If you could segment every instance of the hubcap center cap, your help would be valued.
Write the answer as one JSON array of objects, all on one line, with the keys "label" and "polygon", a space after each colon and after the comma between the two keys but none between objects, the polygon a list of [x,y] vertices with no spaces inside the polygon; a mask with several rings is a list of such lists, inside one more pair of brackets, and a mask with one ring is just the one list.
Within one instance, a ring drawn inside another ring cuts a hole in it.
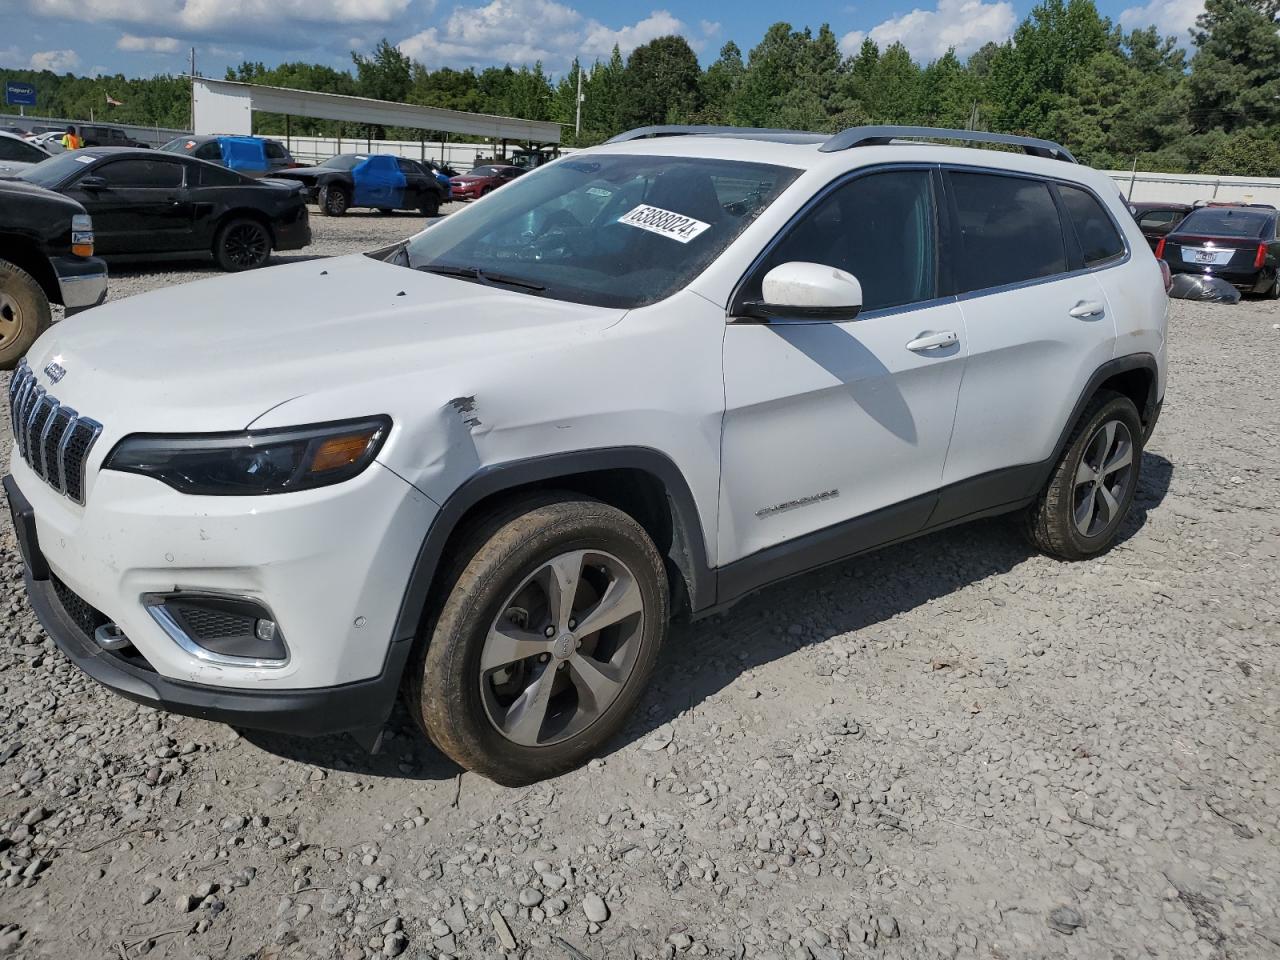
[{"label": "hubcap center cap", "polygon": [[561,661],[566,660],[570,657],[574,650],[576,645],[573,636],[566,633],[557,637],[552,646],[552,653],[554,658]]}]

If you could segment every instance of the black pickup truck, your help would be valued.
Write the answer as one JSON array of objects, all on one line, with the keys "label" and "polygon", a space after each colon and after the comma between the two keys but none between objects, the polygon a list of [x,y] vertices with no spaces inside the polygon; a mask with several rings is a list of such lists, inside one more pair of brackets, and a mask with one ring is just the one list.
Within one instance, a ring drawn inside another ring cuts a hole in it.
[{"label": "black pickup truck", "polygon": [[12,369],[52,321],[51,303],[62,304],[67,316],[101,303],[107,295],[107,265],[95,256],[93,223],[81,204],[60,194],[20,181],[0,179],[0,369]]}]

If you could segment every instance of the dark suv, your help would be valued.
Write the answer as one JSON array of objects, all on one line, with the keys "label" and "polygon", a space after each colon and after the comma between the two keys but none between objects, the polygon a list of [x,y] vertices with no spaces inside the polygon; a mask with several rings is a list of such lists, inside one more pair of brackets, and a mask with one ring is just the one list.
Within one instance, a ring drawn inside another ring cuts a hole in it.
[{"label": "dark suv", "polygon": [[121,128],[103,125],[87,124],[72,124],[84,147],[103,146],[149,148],[153,145],[132,138]]},{"label": "dark suv", "polygon": [[107,294],[107,266],[94,255],[94,233],[91,219],[80,202],[18,180],[0,181],[0,369],[11,369],[52,321],[51,302],[64,305],[67,316],[102,302]]}]

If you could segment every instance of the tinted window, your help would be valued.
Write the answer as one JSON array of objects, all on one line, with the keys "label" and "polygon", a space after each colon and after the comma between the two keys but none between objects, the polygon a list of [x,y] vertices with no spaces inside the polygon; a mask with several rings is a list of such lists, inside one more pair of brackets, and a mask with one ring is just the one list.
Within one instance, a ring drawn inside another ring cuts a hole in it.
[{"label": "tinted window", "polygon": [[[662,300],[684,287],[726,249],[798,174],[794,169],[757,163],[691,158],[594,154],[580,159],[571,158],[516,181],[460,215],[445,218],[411,240],[406,251],[411,267],[465,273],[478,269],[489,275],[519,279],[528,285],[516,288],[550,298],[629,309]],[[745,197],[726,206],[721,200],[731,182]]]},{"label": "tinted window", "polygon": [[166,188],[179,187],[182,182],[182,169],[181,164],[158,160],[120,160],[100,165],[94,169],[94,174],[105,178],[110,186],[136,188],[145,187]]},{"label": "tinted window", "polygon": [[950,172],[949,176],[954,195],[960,236],[956,251],[956,279],[961,293],[1046,277],[1065,272],[1067,265],[1061,222],[1048,185],[1038,180],[998,175]]},{"label": "tinted window", "polygon": [[1270,217],[1266,214],[1248,210],[1228,208],[1208,208],[1194,211],[1179,225],[1178,232],[1217,236],[1238,237],[1260,237],[1264,235],[1264,229],[1270,227]]},{"label": "tinted window", "polygon": [[329,169],[350,170],[358,163],[368,158],[367,155],[338,155],[327,160],[317,166]]},{"label": "tinted window", "polygon": [[401,172],[407,176],[417,176],[419,177],[423,175],[421,169],[412,161],[404,159],[398,159],[397,163]]},{"label": "tinted window", "polygon": [[215,141],[211,141],[201,145],[196,149],[192,155],[199,159],[217,162],[222,159],[221,148],[219,143]]},{"label": "tinted window", "polygon": [[283,147],[277,142],[269,140],[265,142],[265,151],[268,158],[275,160],[286,159],[287,153]]},{"label": "tinted window", "polygon": [[0,160],[17,161],[32,163],[38,163],[48,158],[46,154],[40,150],[20,140],[7,137],[0,137]]},{"label": "tinted window", "polygon": [[1154,228],[1171,224],[1181,215],[1171,210],[1153,210],[1139,214],[1139,226],[1145,228]]},{"label": "tinted window", "polygon": [[813,262],[840,268],[856,276],[863,289],[863,310],[872,310],[932,299],[937,295],[936,224],[931,175],[926,170],[884,172],[856,178],[831,192],[813,208],[778,243],[744,289],[744,299],[759,299],[762,277],[776,265],[793,261]]},{"label": "tinted window", "polygon": [[1087,191],[1059,184],[1059,194],[1067,211],[1067,215],[1073,225],[1087,265],[1093,265],[1124,254],[1124,243],[1112,221],[1097,199]]},{"label": "tinted window", "polygon": [[201,164],[194,169],[198,169],[198,184],[202,187],[239,186],[245,182],[237,172],[218,166]]}]

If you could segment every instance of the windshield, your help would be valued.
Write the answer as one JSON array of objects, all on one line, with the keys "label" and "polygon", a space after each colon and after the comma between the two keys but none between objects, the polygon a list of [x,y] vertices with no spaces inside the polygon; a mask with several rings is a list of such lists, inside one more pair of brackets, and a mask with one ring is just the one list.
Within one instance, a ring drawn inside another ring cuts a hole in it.
[{"label": "windshield", "polygon": [[479,177],[489,177],[497,175],[498,169],[492,166],[482,166],[476,167],[469,171],[468,175]]},{"label": "windshield", "polygon": [[84,170],[86,166],[93,163],[99,158],[91,154],[76,151],[63,153],[43,161],[23,171],[17,178],[47,188],[56,187],[74,174]]},{"label": "windshield", "polygon": [[1179,226],[1178,232],[1230,237],[1252,238],[1261,236],[1263,228],[1267,225],[1269,218],[1267,214],[1254,211],[1224,208],[1203,209],[1192,212]]},{"label": "windshield", "polygon": [[196,145],[194,141],[190,138],[177,138],[166,143],[158,149],[163,152],[178,153],[186,153]]},{"label": "windshield", "polygon": [[331,169],[346,170],[350,170],[359,163],[369,157],[362,155],[339,155],[330,158],[317,165],[317,166]]},{"label": "windshield", "polygon": [[686,285],[701,272],[797,177],[798,170],[765,164],[696,158],[594,155],[560,161],[517,179],[476,205],[445,218],[411,240],[406,250],[410,267],[444,273],[481,271],[478,281],[492,280],[553,298],[601,306],[632,308],[660,301]]}]

